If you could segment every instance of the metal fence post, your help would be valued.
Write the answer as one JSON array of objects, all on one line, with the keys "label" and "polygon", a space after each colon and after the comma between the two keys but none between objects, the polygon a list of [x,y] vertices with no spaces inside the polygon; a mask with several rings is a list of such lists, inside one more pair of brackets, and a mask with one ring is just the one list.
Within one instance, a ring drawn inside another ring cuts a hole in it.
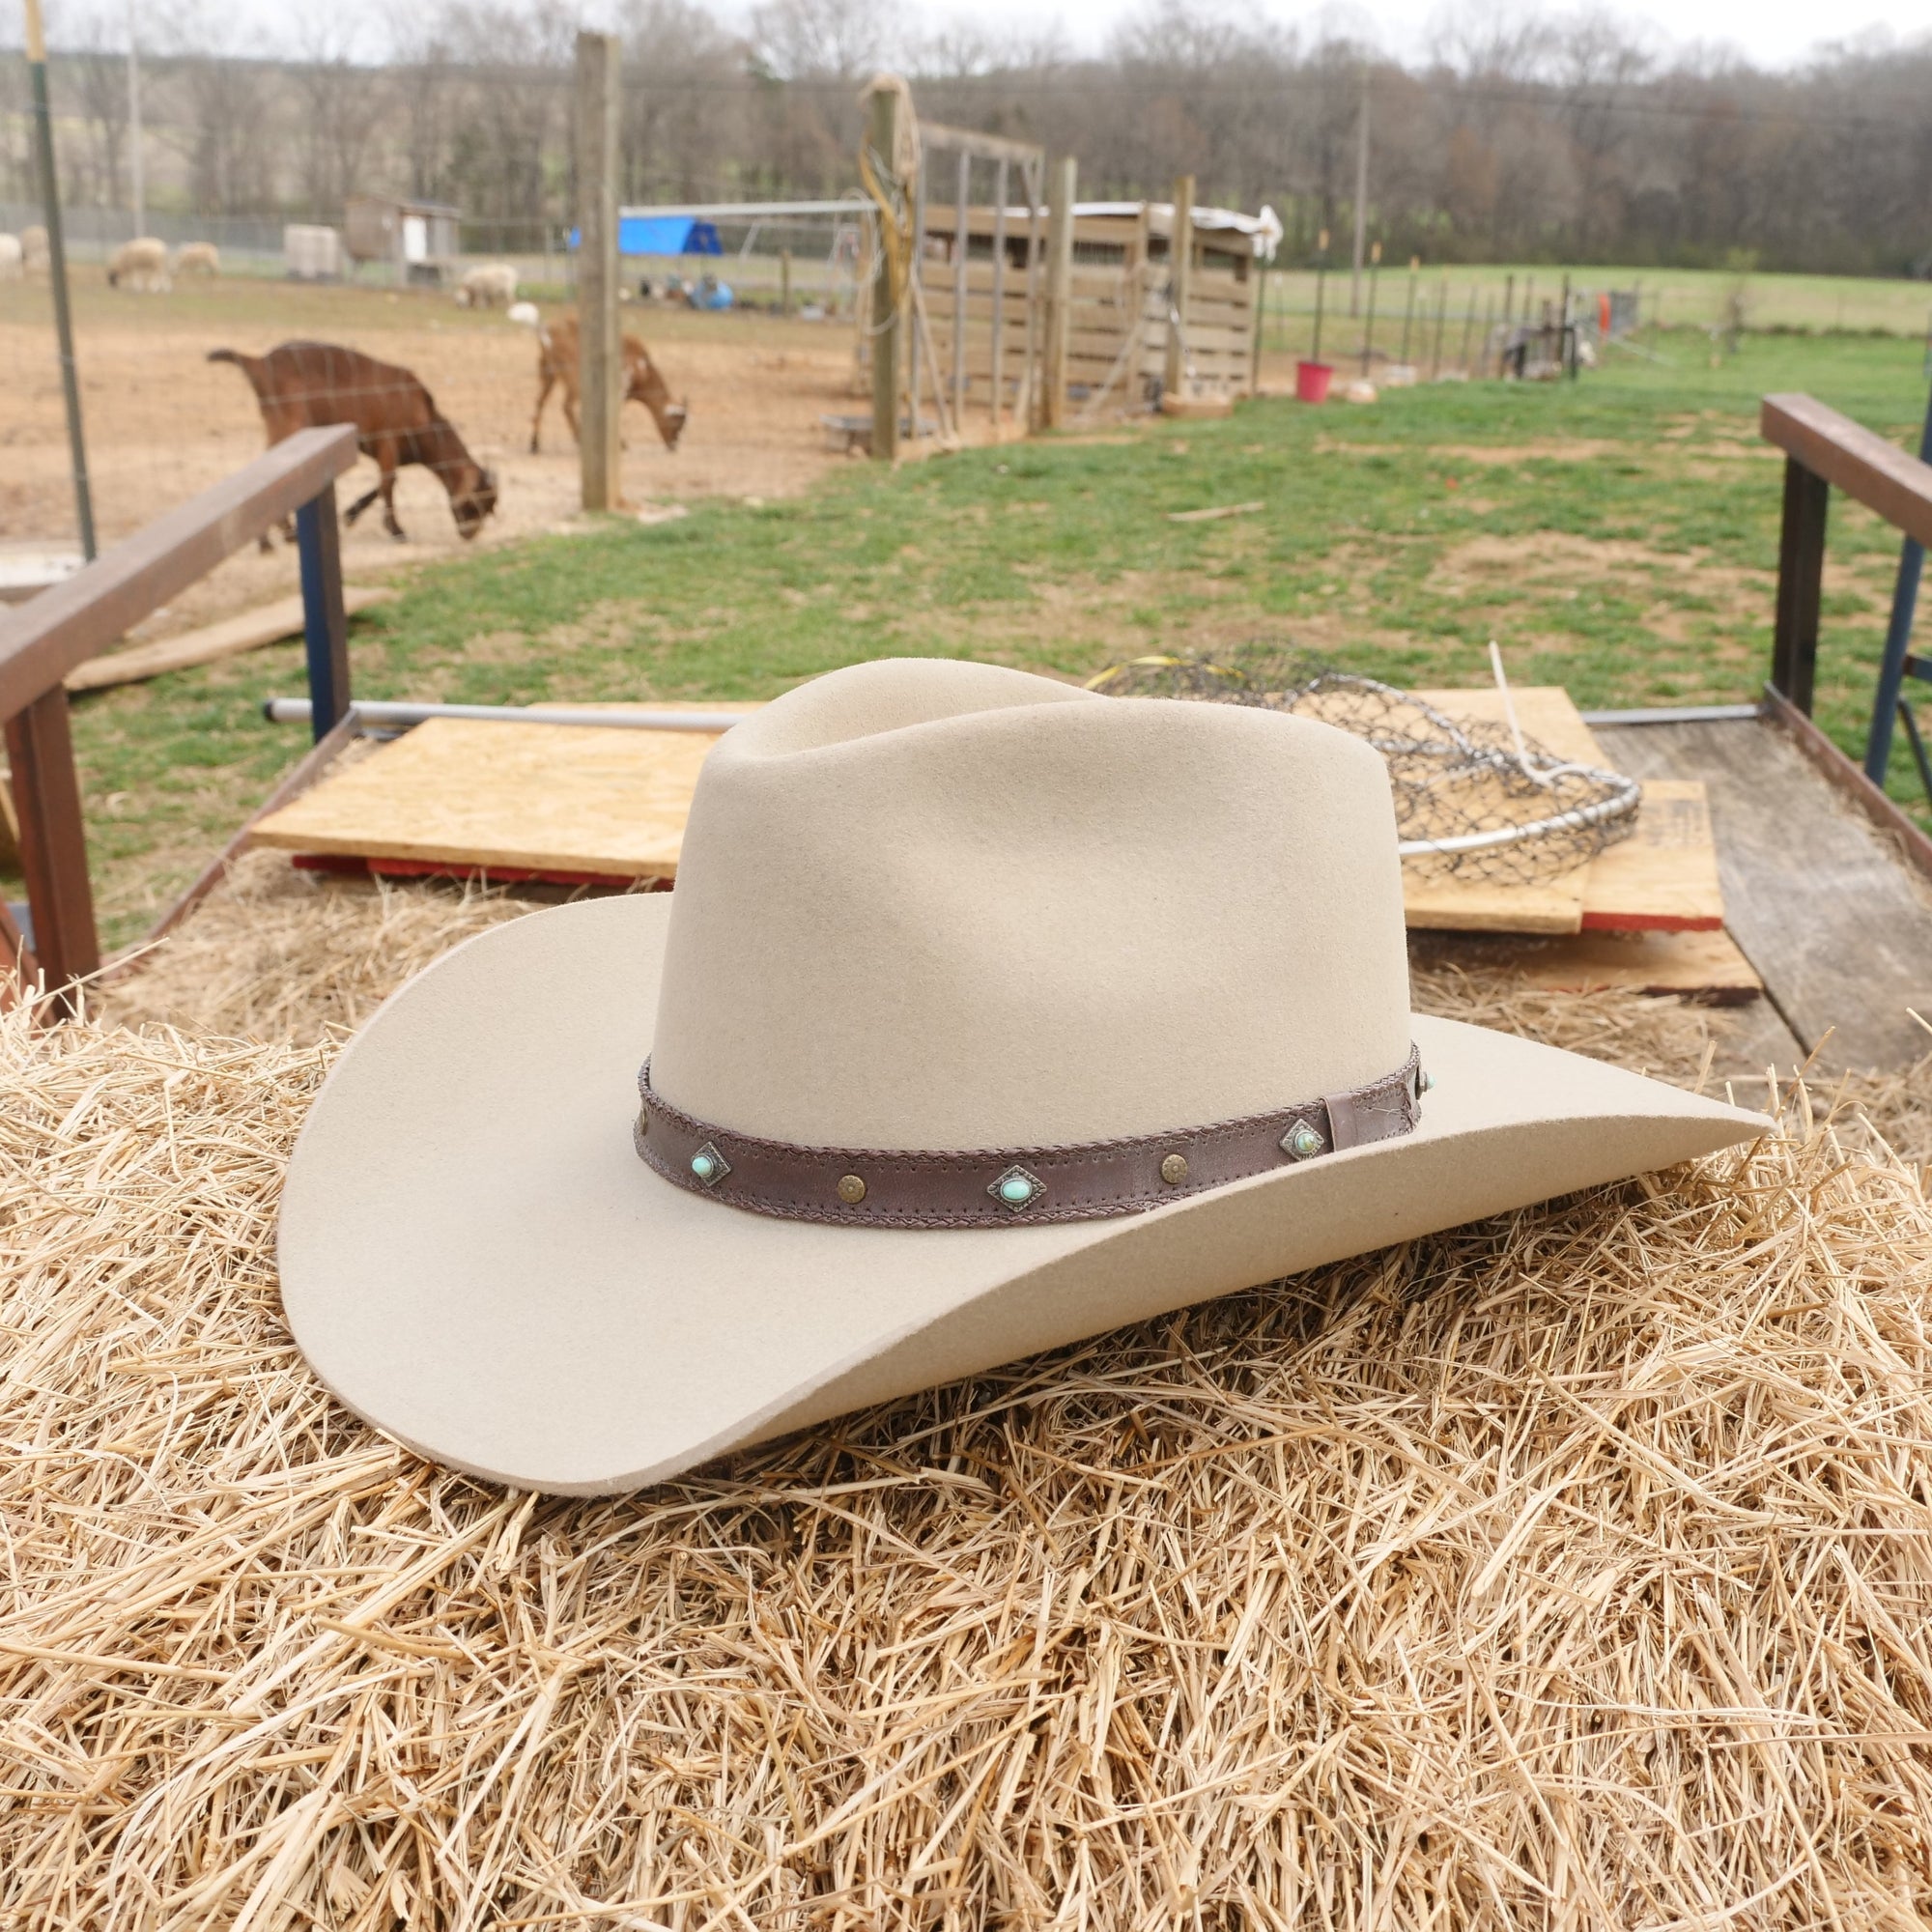
[{"label": "metal fence post", "polygon": [[578,256],[582,406],[580,449],[582,505],[588,512],[617,509],[622,497],[619,413],[624,389],[618,312],[619,250],[617,197],[621,60],[620,42],[615,35],[583,32],[577,35],[577,153],[580,244]]},{"label": "metal fence post", "polygon": [[[1866,775],[1881,787],[1885,783],[1895,722],[1898,718],[1925,548],[1909,534],[1902,543],[1864,764]],[[1921,462],[1932,462],[1932,404],[1929,400],[1918,455]],[[1913,729],[1915,754],[1921,750],[1910,713],[1906,713],[1909,729]]]},{"label": "metal fence post", "polygon": [[308,683],[314,738],[320,741],[350,708],[351,689],[335,490],[332,482],[296,511]]}]

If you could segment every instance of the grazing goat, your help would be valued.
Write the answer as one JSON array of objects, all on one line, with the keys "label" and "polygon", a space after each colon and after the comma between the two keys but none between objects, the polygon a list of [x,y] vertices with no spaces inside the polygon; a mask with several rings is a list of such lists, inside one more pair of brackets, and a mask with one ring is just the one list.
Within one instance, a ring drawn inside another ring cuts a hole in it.
[{"label": "grazing goat", "polygon": [[397,540],[406,538],[393,507],[394,477],[400,466],[420,465],[433,470],[447,492],[458,531],[464,539],[473,538],[498,501],[495,475],[472,459],[459,436],[438,410],[432,395],[412,372],[339,346],[300,341],[282,344],[260,358],[223,348],[210,353],[208,360],[237,365],[253,386],[271,446],[302,428],[350,423],[357,429],[360,451],[374,459],[382,471],[378,485],[348,507],[343,521],[351,525],[380,496],[385,530]]},{"label": "grazing goat", "polygon": [[457,304],[466,307],[506,307],[516,300],[519,280],[517,269],[505,263],[474,266],[464,274],[456,292]]},{"label": "grazing goat", "polygon": [[[579,406],[580,384],[580,326],[576,316],[566,316],[539,327],[539,391],[533,414],[530,450],[538,452],[541,417],[553,387],[561,384],[563,412],[574,439],[581,440]],[[669,389],[640,340],[626,333],[621,340],[626,378],[623,401],[639,401],[650,411],[666,447],[674,451],[689,415],[688,403],[671,401]]]},{"label": "grazing goat", "polygon": [[205,241],[184,244],[175,256],[174,270],[176,275],[199,274],[213,278],[220,274],[220,258],[217,246]]},{"label": "grazing goat", "polygon": [[10,233],[0,233],[0,281],[19,280],[23,272],[24,252],[19,238]]},{"label": "grazing goat", "polygon": [[171,286],[165,243],[156,239],[148,236],[125,242],[115,249],[106,266],[106,279],[110,287],[119,287],[124,282],[138,293],[166,293]]}]

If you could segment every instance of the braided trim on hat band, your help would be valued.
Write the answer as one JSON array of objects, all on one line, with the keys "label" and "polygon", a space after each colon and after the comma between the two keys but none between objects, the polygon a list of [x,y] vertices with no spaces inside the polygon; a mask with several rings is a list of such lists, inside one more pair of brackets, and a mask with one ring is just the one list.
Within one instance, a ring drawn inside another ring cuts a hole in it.
[{"label": "braided trim on hat band", "polygon": [[1144,1211],[1244,1179],[1409,1133],[1420,1119],[1420,1095],[1427,1086],[1414,1046],[1403,1066],[1364,1086],[1242,1119],[1146,1135],[1071,1145],[953,1151],[913,1151],[812,1147],[735,1133],[686,1115],[654,1092],[647,1060],[638,1075],[642,1106],[633,1129],[636,1151],[656,1175],[690,1192],[778,1218],[845,1225],[900,1228],[989,1228],[1102,1218]]}]

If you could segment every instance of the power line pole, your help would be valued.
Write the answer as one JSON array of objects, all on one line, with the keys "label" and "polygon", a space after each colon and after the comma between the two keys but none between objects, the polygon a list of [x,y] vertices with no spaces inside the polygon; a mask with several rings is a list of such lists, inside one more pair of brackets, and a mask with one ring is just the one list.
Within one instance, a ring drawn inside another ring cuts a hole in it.
[{"label": "power line pole", "polygon": [[128,61],[131,183],[132,233],[139,238],[145,230],[145,182],[139,61],[137,32],[137,14],[133,0],[129,0],[128,11]]},{"label": "power line pole", "polygon": [[1365,62],[1360,70],[1357,161],[1354,202],[1354,222],[1350,314],[1352,319],[1360,313],[1360,289],[1364,261],[1369,161],[1369,71]]}]

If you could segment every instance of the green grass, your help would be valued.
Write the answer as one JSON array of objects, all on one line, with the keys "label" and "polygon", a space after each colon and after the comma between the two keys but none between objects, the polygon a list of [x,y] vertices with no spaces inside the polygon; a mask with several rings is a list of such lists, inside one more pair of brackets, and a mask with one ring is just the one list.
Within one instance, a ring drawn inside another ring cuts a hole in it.
[{"label": "green grass", "polygon": [[[1706,329],[1721,321],[1732,294],[1742,292],[1747,327],[1754,331],[1812,334],[1884,333],[1924,341],[1932,327],[1932,285],[1909,279],[1577,265],[1423,265],[1417,274],[1411,358],[1427,362],[1434,337],[1435,304],[1446,278],[1448,293],[1443,339],[1445,360],[1458,361],[1472,290],[1479,324],[1487,306],[1498,316],[1507,298],[1518,315],[1558,298],[1566,279],[1576,291],[1638,290],[1646,327],[1660,324],[1668,349],[1673,333]],[[1300,266],[1268,273],[1265,285],[1270,345],[1304,347],[1315,299],[1316,271]],[[1393,260],[1384,265],[1376,287],[1376,338],[1378,349],[1398,355],[1408,298],[1408,264]],[[1360,341],[1360,324],[1347,320],[1350,267],[1345,241],[1332,254],[1326,282],[1324,346],[1338,355]]]},{"label": "green grass", "polygon": [[[1725,366],[1618,363],[1573,385],[1443,385],[1388,393],[1374,407],[1248,403],[1233,418],[1008,445],[887,470],[854,464],[808,497],[763,505],[706,502],[682,521],[643,527],[627,521],[428,567],[354,633],[359,695],[512,703],[541,699],[764,698],[835,666],[895,652],[983,657],[1078,679],[1141,651],[1275,639],[1412,685],[1483,681],[1492,637],[1518,682],[1563,682],[1582,707],[1743,700],[1754,696],[1769,661],[1781,461],[1756,440],[1756,399],[1763,390],[1804,389],[1899,440],[1914,430],[1924,400],[1916,345],[1886,340],[1754,338]],[[131,938],[301,749],[298,732],[260,722],[259,697],[301,689],[298,645],[78,700],[74,711],[104,923],[112,940]],[[1819,716],[1848,748],[1861,742],[1897,551],[1895,533],[1840,498],[1833,511]],[[1256,500],[1260,514],[1177,525],[1170,512]]]}]

